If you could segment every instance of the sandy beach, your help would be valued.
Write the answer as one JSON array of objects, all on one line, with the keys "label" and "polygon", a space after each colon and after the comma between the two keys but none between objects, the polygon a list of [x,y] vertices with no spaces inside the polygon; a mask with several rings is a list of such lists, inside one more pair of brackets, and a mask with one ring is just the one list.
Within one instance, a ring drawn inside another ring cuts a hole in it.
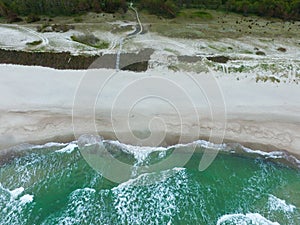
[{"label": "sandy beach", "polygon": [[[239,143],[251,148],[268,151],[284,150],[298,156],[300,155],[300,134],[299,41],[297,37],[299,22],[291,23],[254,17],[255,22],[240,15],[229,15],[215,12],[215,18],[211,20],[196,20],[187,26],[184,18],[172,21],[172,26],[167,27],[165,22],[142,13],[142,23],[135,27],[137,23],[135,15],[127,15],[128,19],[92,14],[86,15],[85,22],[75,24],[77,28],[64,32],[49,32],[41,33],[35,30],[38,24],[1,25],[0,30],[4,35],[0,39],[2,48],[0,70],[0,151],[24,143],[41,144],[52,141],[67,142],[78,139],[81,134],[98,134],[107,139],[117,139],[121,142],[134,145],[151,146],[165,146],[202,139],[215,143]],[[72,40],[72,35],[82,35],[89,33],[108,43],[108,48],[98,49]],[[71,69],[86,69],[97,56],[103,56],[94,70],[69,70]],[[118,62],[119,68],[147,72],[115,71]],[[33,46],[29,44],[38,40],[42,43]],[[73,26],[73,18],[64,18]],[[53,23],[60,23],[61,19],[57,17]],[[141,63],[143,70],[136,70]],[[136,54],[142,51],[147,53]]]},{"label": "sandy beach", "polygon": [[[45,143],[51,141],[65,142],[73,140],[81,134],[90,133],[98,133],[107,139],[121,139],[133,133],[140,141],[149,135],[149,123],[152,135],[158,134],[162,137],[160,142],[146,143],[150,145],[170,145],[178,142],[185,142],[194,139],[209,139],[213,141],[212,130],[216,131],[217,136],[221,137],[223,129],[225,130],[224,143],[230,142],[241,143],[247,147],[269,151],[276,150],[285,150],[295,155],[300,156],[300,90],[297,84],[289,83],[257,83],[251,78],[238,81],[234,77],[213,75],[220,78],[212,79],[210,72],[206,74],[175,72],[164,70],[150,70],[144,73],[137,73],[124,71],[117,73],[113,70],[101,69],[90,72],[82,70],[77,71],[67,70],[63,71],[40,67],[9,65],[0,65],[0,118],[1,150],[24,143]],[[165,90],[156,96],[143,99],[141,97],[150,96],[155,90],[147,89],[147,85],[141,88],[140,82],[149,83],[149,88],[153,84],[166,86]],[[130,138],[123,141],[129,144],[138,144]],[[123,127],[124,124],[131,124],[128,129]],[[218,92],[221,96],[212,96]],[[136,99],[131,98],[136,95]]]},{"label": "sandy beach", "polygon": [[300,18],[297,1],[268,1],[269,7],[259,1],[155,1],[85,1],[56,1],[54,5],[46,1],[0,1],[0,225],[41,224],[175,224],[298,224],[300,216],[300,61]]}]

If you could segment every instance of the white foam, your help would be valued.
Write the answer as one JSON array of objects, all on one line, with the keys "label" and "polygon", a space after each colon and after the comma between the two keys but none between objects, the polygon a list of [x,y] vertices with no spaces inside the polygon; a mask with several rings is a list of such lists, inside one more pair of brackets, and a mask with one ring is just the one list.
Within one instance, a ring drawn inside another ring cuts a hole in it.
[{"label": "white foam", "polygon": [[137,146],[129,145],[121,143],[118,141],[107,141],[108,143],[119,147],[124,151],[128,153],[133,155],[138,162],[142,162],[153,152],[164,151],[168,150],[168,148],[162,147],[157,147],[141,146]]},{"label": "white foam", "polygon": [[274,158],[275,159],[279,158],[283,158],[285,153],[280,151],[265,152],[260,150],[254,150],[244,147],[242,147],[243,150],[248,153],[257,154],[270,158]]},{"label": "white foam", "polygon": [[72,225],[76,223],[78,221],[74,218],[70,217],[64,217],[63,219],[62,217],[58,224],[61,225]]},{"label": "white foam", "polygon": [[[152,152],[159,152],[163,153],[169,149],[173,148],[186,147],[194,146],[198,147],[202,147],[208,149],[212,149],[228,151],[228,146],[225,144],[215,144],[208,141],[202,140],[198,140],[190,143],[184,144],[180,144],[172,145],[167,147],[163,147],[157,146],[159,147],[141,146],[135,146],[127,144],[120,143],[119,141],[107,140],[103,140],[104,143],[108,143],[117,146],[122,150],[134,156],[136,160],[141,162],[145,160]],[[292,157],[294,161],[298,164],[300,164],[300,160],[296,159],[294,156],[288,155],[284,152],[282,151],[278,151],[266,152],[259,150],[255,150],[241,146],[244,152],[261,155],[267,158],[271,158],[275,159],[282,158],[287,159],[287,157]],[[163,154],[160,154],[161,157],[163,157]]]},{"label": "white foam", "polygon": [[217,222],[217,225],[227,224],[225,223],[228,222],[232,222],[235,224],[245,225],[250,224],[269,225],[281,225],[277,222],[273,222],[267,219],[261,215],[257,213],[249,213],[245,214],[230,214],[224,215],[219,218]]},{"label": "white foam", "polygon": [[33,201],[33,197],[35,196],[27,194],[26,194],[20,197],[19,200],[16,199],[24,192],[24,189],[25,191],[24,187],[20,187],[15,189],[11,191],[5,188],[0,184],[1,189],[5,190],[6,191],[10,194],[11,198],[12,201],[19,201],[19,205],[20,203],[21,205],[29,203]]},{"label": "white foam", "polygon": [[193,144],[197,144],[195,145],[205,148],[209,148],[207,149],[212,148],[218,150],[222,150],[226,148],[228,146],[225,144],[215,144],[208,141],[202,140],[197,140],[197,141],[190,143]]},{"label": "white foam", "polygon": [[29,203],[33,201],[33,197],[35,196],[27,194],[23,196],[20,198],[20,204],[23,205]]},{"label": "white foam", "polygon": [[45,148],[56,147],[65,146],[68,144],[66,143],[62,143],[50,142],[48,143],[47,143],[43,145],[36,145],[32,146],[32,148],[37,149]]},{"label": "white foam", "polygon": [[[127,153],[132,154],[137,161],[137,164],[144,162],[151,153],[156,152],[160,152],[158,157],[162,158],[166,156],[166,151],[172,148],[189,147],[201,147],[207,149],[214,149],[220,151],[227,151],[234,152],[236,151],[226,144],[215,144],[208,141],[202,140],[198,140],[190,143],[184,144],[179,144],[173,145],[166,147],[156,146],[158,147],[142,146],[135,146],[121,143],[118,141],[109,140],[105,140],[101,137],[93,137],[88,139],[88,141],[84,146],[92,145],[96,143],[106,143],[117,146],[123,151]],[[247,153],[252,154],[257,154],[262,156],[266,158],[279,159],[284,159],[300,167],[300,160],[294,156],[287,153],[283,151],[278,151],[266,152],[259,150],[255,150],[241,146],[242,150]]]},{"label": "white foam", "polygon": [[226,148],[226,144],[214,144],[210,142],[202,140],[198,140],[187,144],[180,144],[172,145],[167,147],[163,147],[157,146],[159,147],[139,146],[135,146],[121,143],[118,141],[106,141],[107,143],[115,145],[121,148],[122,150],[127,152],[133,155],[138,162],[143,162],[149,155],[150,154],[154,152],[164,152],[172,148],[186,147],[193,146],[208,148],[211,148],[219,150]]},{"label": "white foam", "polygon": [[[85,188],[82,190],[95,193],[97,191],[95,189],[91,188]],[[78,190],[79,190],[79,189],[78,188]]]},{"label": "white foam", "polygon": [[54,152],[59,153],[67,153],[69,154],[73,152],[78,146],[78,145],[74,143],[70,143],[70,144],[63,148]]},{"label": "white foam", "polygon": [[186,168],[176,167],[171,170],[178,172],[186,170]]},{"label": "white foam", "polygon": [[265,158],[278,159],[284,159],[300,167],[300,160],[298,159],[294,156],[282,151],[278,151],[266,152],[259,150],[254,150],[247,148],[243,146],[242,147],[243,151],[248,152],[246,153],[257,154],[264,156]]},{"label": "white foam", "polygon": [[[171,169],[171,170],[162,171],[158,173],[150,173],[141,175],[137,178],[124,183],[112,189],[114,203],[113,205],[116,211],[116,216],[122,224],[167,224],[167,219],[171,225],[172,224],[172,220],[179,211],[181,195],[184,192],[189,190],[188,183],[189,182],[185,172],[177,174],[177,172]],[[146,208],[146,213],[141,213],[141,207]],[[144,185],[143,188],[135,187],[138,185]],[[152,183],[153,178],[154,179],[159,182]],[[151,186],[147,185],[149,181],[153,184]]]},{"label": "white foam", "polygon": [[278,211],[278,210],[286,212],[293,212],[295,208],[297,207],[291,204],[287,204],[286,201],[276,197],[276,196],[270,194],[268,200],[269,209],[273,211]]},{"label": "white foam", "polygon": [[22,187],[18,188],[17,188],[11,191],[9,191],[10,194],[13,199],[15,199],[19,196],[24,192],[24,188]]},{"label": "white foam", "polygon": [[122,183],[121,183],[116,187],[112,188],[112,190],[122,189],[129,186],[145,186],[153,183],[154,181],[154,180],[150,179],[150,177],[156,178],[158,180],[155,180],[157,182],[155,183],[160,182],[171,176],[176,175],[174,174],[187,169],[184,168],[176,167],[169,170],[162,171],[160,172],[162,176],[159,178],[157,178],[156,174],[155,172],[149,173],[145,173],[141,174],[135,178],[130,179]]}]

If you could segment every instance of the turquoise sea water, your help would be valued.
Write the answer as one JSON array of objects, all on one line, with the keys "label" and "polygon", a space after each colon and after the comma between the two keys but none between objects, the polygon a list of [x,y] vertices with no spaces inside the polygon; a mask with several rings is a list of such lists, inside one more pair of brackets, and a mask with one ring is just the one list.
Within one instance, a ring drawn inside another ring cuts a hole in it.
[{"label": "turquoise sea water", "polygon": [[[199,145],[189,162],[183,167],[178,167],[156,172],[137,175],[128,181],[121,184],[114,183],[103,177],[91,168],[81,155],[76,143],[65,144],[48,144],[44,146],[29,146],[15,151],[14,157],[6,156],[6,161],[2,156],[2,164],[0,168],[0,225],[25,224],[146,224],[201,224],[205,225],[214,224],[291,224],[296,225],[300,224],[300,175],[299,162],[294,158],[283,153],[260,154],[245,152],[239,145],[220,152],[209,168],[202,172],[198,171],[199,160],[202,156],[204,147]],[[137,159],[127,150],[128,146],[107,141],[106,145],[111,145],[123,160],[134,164]],[[154,150],[143,157],[143,163],[159,160],[163,157]],[[167,153],[173,151],[175,146],[163,151]],[[168,153],[163,155],[168,158]]]}]

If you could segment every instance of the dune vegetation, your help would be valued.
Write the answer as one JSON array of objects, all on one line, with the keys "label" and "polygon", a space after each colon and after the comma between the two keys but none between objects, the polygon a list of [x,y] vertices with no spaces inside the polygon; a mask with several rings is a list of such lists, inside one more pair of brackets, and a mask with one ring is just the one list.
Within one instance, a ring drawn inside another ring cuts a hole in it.
[{"label": "dune vegetation", "polygon": [[[246,16],[252,14],[268,17],[274,17],[289,20],[300,20],[300,0],[215,0],[142,0],[127,1],[125,0],[43,0],[0,0],[0,16],[7,18],[8,22],[16,22],[21,20],[20,16],[27,16],[27,21],[34,21],[39,17],[36,15],[46,15],[50,16],[67,15],[76,15],[88,12],[100,12],[113,13],[117,12],[124,13],[128,10],[129,3],[133,2],[138,8],[149,12],[149,13],[168,18],[174,18],[180,15],[181,10],[189,8],[207,9],[211,9],[234,12],[240,13]],[[209,15],[198,14],[194,14],[193,17],[206,17]]]}]

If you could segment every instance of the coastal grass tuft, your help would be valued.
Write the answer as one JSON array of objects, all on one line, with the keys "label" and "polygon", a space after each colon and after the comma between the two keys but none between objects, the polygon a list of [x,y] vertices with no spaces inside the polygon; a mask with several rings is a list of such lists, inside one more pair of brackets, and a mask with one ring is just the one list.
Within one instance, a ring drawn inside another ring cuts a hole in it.
[{"label": "coastal grass tuft", "polygon": [[180,70],[177,66],[173,65],[170,65],[169,64],[168,69],[173,71],[176,72]]},{"label": "coastal grass tuft", "polygon": [[263,81],[261,82],[265,82],[269,81],[273,83],[280,83],[280,79],[276,77],[272,76],[257,76],[256,78],[256,82]]}]

